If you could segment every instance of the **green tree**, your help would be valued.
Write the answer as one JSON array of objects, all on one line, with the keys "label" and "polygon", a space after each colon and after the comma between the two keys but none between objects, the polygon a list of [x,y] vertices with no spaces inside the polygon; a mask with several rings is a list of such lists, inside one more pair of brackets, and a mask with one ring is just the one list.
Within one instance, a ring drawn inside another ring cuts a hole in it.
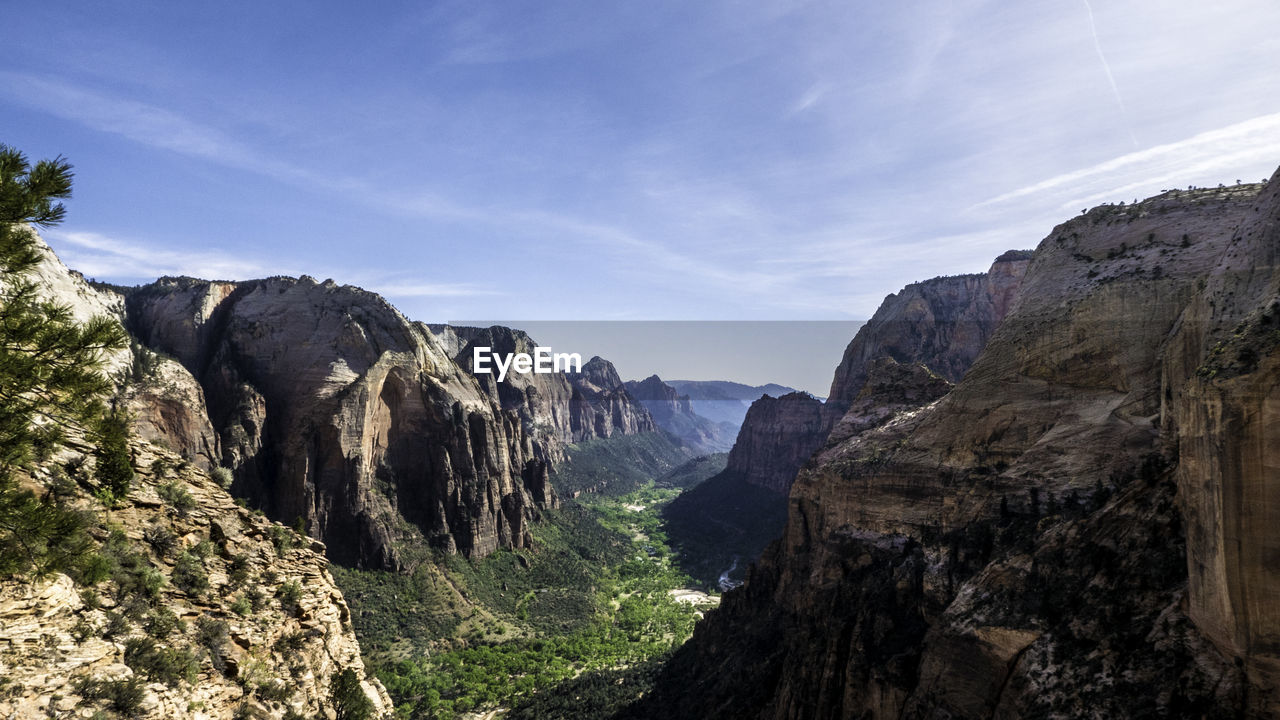
[{"label": "green tree", "polygon": [[336,716],[336,720],[367,720],[373,715],[374,709],[373,705],[361,686],[358,675],[350,667],[334,674],[331,685],[331,698]]},{"label": "green tree", "polygon": [[48,494],[38,500],[30,490],[20,487],[20,480],[62,443],[68,429],[91,434],[98,429],[103,413],[103,399],[113,387],[101,368],[104,351],[124,347],[125,335],[117,322],[104,316],[82,324],[75,321],[68,307],[42,297],[32,274],[45,255],[30,225],[51,227],[62,220],[66,212],[60,200],[71,196],[72,168],[62,157],[31,165],[20,151],[0,144],[0,575],[73,569],[85,556],[84,533],[75,531],[79,517]]},{"label": "green tree", "polygon": [[135,475],[132,465],[128,442],[129,434],[128,423],[124,414],[118,411],[114,411],[101,418],[96,429],[97,446],[95,450],[97,461],[95,474],[102,490],[113,501],[122,499],[127,495]]}]

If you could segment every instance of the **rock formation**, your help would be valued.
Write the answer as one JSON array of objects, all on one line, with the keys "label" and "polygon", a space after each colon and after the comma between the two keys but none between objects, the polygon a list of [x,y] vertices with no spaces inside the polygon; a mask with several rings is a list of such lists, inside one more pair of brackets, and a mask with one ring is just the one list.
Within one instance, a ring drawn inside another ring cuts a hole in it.
[{"label": "rock formation", "polygon": [[726,471],[740,477],[744,482],[768,489],[784,497],[798,469],[821,445],[826,436],[827,427],[823,415],[823,403],[807,393],[795,392],[776,398],[766,395],[755,401],[751,406],[730,452]]},{"label": "rock formation", "polygon": [[689,396],[680,394],[676,389],[665,383],[655,374],[643,380],[624,383],[628,392],[646,408],[656,424],[676,437],[699,453],[713,453],[726,451],[732,446],[733,440],[724,427],[695,413]]},{"label": "rock formation", "polygon": [[514,412],[506,411],[465,371],[456,365],[427,328],[410,322],[379,297],[355,288],[303,279],[274,278],[235,284],[168,278],[130,293],[127,300],[129,327],[149,347],[177,358],[199,381],[208,400],[210,419],[219,432],[223,464],[235,471],[235,490],[288,523],[300,517],[311,535],[331,543],[331,560],[347,564],[396,569],[404,564],[401,549],[425,541],[449,551],[483,555],[498,547],[521,547],[529,544],[528,523],[538,510],[556,502],[547,481],[547,455]]},{"label": "rock formation", "polygon": [[[203,396],[191,377],[178,363],[150,356],[143,381],[131,377],[141,352],[137,348],[110,355],[107,368],[127,383],[118,400],[133,413],[139,434],[128,447],[135,476],[127,495],[104,508],[93,470],[94,445],[82,432],[70,428],[66,445],[23,482],[84,513],[99,562],[99,574],[78,587],[69,576],[0,579],[0,717],[87,717],[104,708],[148,718],[313,717],[333,712],[334,679],[350,673],[351,691],[364,696],[378,715],[391,712],[391,702],[379,681],[366,676],[345,601],[329,574],[323,546],[240,506],[200,465],[217,446],[203,415]],[[101,313],[120,317],[124,307],[118,295],[94,290],[50,255],[38,271],[48,295],[82,320]]]},{"label": "rock formation", "polygon": [[[598,356],[583,363],[580,372],[529,374],[509,373],[501,383],[494,374],[475,376],[480,386],[506,410],[516,411],[538,438],[556,441],[561,444],[574,443],[621,434],[632,434],[654,431],[655,425],[643,406],[622,389],[624,385],[612,364]],[[430,325],[430,329],[449,348],[456,363],[468,372],[472,371],[473,347],[487,347],[497,354],[532,353],[537,343],[522,331],[500,326],[481,328],[440,325]],[[560,447],[554,447],[552,453],[555,460],[562,458]]]},{"label": "rock formation", "polygon": [[[833,383],[830,407],[842,410],[841,429],[796,477],[785,534],[677,655],[653,694],[634,713],[736,718],[1239,717],[1272,717],[1278,709],[1276,666],[1273,539],[1263,528],[1273,523],[1277,402],[1280,179],[1279,175],[1265,185],[1165,194],[1131,206],[1103,206],[1055,228],[1030,258],[954,284],[970,297],[962,313],[924,312],[928,290],[891,297],[881,309],[915,307],[924,322],[864,327],[878,342],[852,343]],[[885,412],[871,394],[897,376],[903,410]],[[887,354],[899,368],[878,362]]]},{"label": "rock formation", "polygon": [[575,420],[574,431],[577,439],[606,438],[618,434],[636,434],[656,431],[657,427],[652,418],[632,397],[611,363],[597,356],[585,363],[581,373],[573,378],[575,392],[572,403],[572,412]]},{"label": "rock formation", "polygon": [[845,438],[850,426],[840,421],[862,391],[869,374],[881,359],[888,358],[905,365],[919,365],[943,379],[954,383],[966,373],[1012,305],[1031,259],[1028,251],[1009,251],[998,257],[987,273],[937,278],[912,284],[887,299],[850,342],[836,371],[826,405],[803,393],[793,393],[776,399],[766,396],[755,402],[748,413],[731,453],[728,468],[746,481],[785,494],[799,469],[820,446]]}]

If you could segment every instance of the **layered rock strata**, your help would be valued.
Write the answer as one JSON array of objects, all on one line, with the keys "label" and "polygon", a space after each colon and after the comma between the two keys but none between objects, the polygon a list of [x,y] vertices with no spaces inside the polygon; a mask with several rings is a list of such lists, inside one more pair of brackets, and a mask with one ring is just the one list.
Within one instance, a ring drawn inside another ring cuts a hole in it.
[{"label": "layered rock strata", "polygon": [[868,418],[874,407],[854,407],[868,380],[843,364],[833,384],[832,407],[848,406],[840,432],[800,473],[791,491],[787,530],[748,578],[700,627],[638,714],[679,711],[705,717],[790,718],[1230,717],[1275,715],[1277,708],[1274,565],[1267,562],[1274,462],[1277,358],[1280,354],[1276,266],[1280,179],[1265,185],[1165,194],[1132,206],[1102,206],[1056,228],[1037,248],[1018,284],[990,281],[1000,300],[975,304],[975,317],[1002,318],[983,347],[950,336],[956,351],[939,351],[930,325],[891,333],[891,346],[917,348],[929,370],[950,381],[964,357],[976,357],[949,392],[917,409]]}]

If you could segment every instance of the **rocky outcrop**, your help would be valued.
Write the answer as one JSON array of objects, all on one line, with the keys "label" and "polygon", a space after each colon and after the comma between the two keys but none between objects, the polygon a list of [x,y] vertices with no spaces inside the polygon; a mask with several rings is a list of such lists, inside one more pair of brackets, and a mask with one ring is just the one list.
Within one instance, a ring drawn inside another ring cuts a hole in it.
[{"label": "rocky outcrop", "polygon": [[[887,299],[850,342],[836,371],[826,406],[806,394],[791,394],[775,400],[767,395],[756,402],[748,413],[731,453],[728,468],[750,482],[785,494],[799,469],[819,447],[844,440],[865,421],[855,416],[846,422],[842,419],[861,394],[874,368],[885,358],[905,367],[918,366],[926,371],[919,378],[921,396],[930,395],[936,379],[954,383],[966,373],[1013,304],[1032,256],[1029,251],[1009,251],[998,257],[987,273],[937,278],[912,284]],[[896,382],[908,380],[902,375]]]},{"label": "rocky outcrop", "polygon": [[398,569],[406,562],[401,549],[426,542],[449,551],[482,556],[499,547],[525,547],[529,542],[528,523],[539,510],[556,502],[549,484],[547,448],[514,410],[509,410],[454,361],[429,330],[409,321],[379,297],[355,288],[307,279],[274,278],[235,284],[168,278],[128,294],[129,327],[148,347],[177,358],[199,381],[209,402],[209,415],[219,435],[223,464],[235,471],[234,490],[288,523],[300,518],[312,536],[329,541],[331,559],[346,564]]},{"label": "rocky outcrop", "polygon": [[575,392],[571,404],[574,435],[581,439],[606,438],[616,435],[628,435],[652,432],[658,430],[652,418],[631,396],[611,363],[596,355],[583,365],[582,372],[572,377]]},{"label": "rocky outcrop", "polygon": [[765,488],[781,495],[786,494],[798,468],[822,445],[827,430],[822,411],[823,403],[807,393],[795,392],[776,398],[763,396],[752,404],[730,452],[726,471],[740,476],[745,482]]},{"label": "rocky outcrop", "polygon": [[649,413],[657,425],[681,440],[696,452],[713,453],[726,451],[734,444],[725,427],[694,413],[689,395],[682,395],[655,374],[641,381],[628,381],[625,385],[630,395],[640,402]]},{"label": "rocky outcrop", "polygon": [[[555,462],[563,458],[559,445],[610,437],[616,434],[634,434],[653,431],[655,426],[646,409],[624,390],[624,384],[611,363],[597,356],[582,364],[581,371],[523,374],[509,373],[500,383],[494,373],[475,376],[482,389],[497,401],[503,409],[517,412],[526,424],[528,430],[541,440],[552,440],[552,456]],[[430,325],[430,329],[451,351],[456,363],[471,373],[475,347],[488,347],[492,353],[503,355],[514,353],[532,354],[538,344],[523,331],[499,326],[480,328],[440,325]]]},{"label": "rocky outcrop", "polygon": [[1012,306],[1031,260],[1029,251],[1009,251],[997,258],[987,273],[937,278],[909,285],[885,300],[848,346],[836,371],[828,398],[829,412],[838,418],[857,396],[866,380],[869,369],[878,358],[889,357],[901,363],[919,363],[950,382],[957,382],[975,361],[994,331]]},{"label": "rocky outcrop", "polygon": [[[391,711],[391,702],[378,680],[366,676],[346,604],[328,572],[323,546],[241,507],[209,476],[170,452],[137,443],[132,450],[138,475],[127,498],[110,512],[111,523],[94,528],[104,547],[98,551],[114,565],[113,580],[79,588],[65,574],[34,581],[11,579],[0,582],[0,673],[6,690],[0,693],[0,717],[41,717],[80,712],[86,717],[131,687],[137,704],[130,717],[207,719],[241,717],[281,718],[291,712],[310,717],[331,711],[333,678],[346,669],[355,673],[360,689],[379,714]],[[83,478],[74,502],[89,512],[102,511],[89,493],[93,481]],[[128,581],[132,577],[155,577],[154,594],[143,581]],[[61,459],[75,466],[75,453]]]},{"label": "rocky outcrop", "polygon": [[[784,537],[769,549],[746,583],[703,623],[638,714],[760,718],[1209,717],[1275,714],[1273,564],[1267,565],[1273,459],[1277,336],[1270,333],[1275,293],[1277,185],[1267,185],[1162,195],[1132,206],[1103,206],[1052,230],[1014,283],[1012,271],[956,283],[957,292],[989,287],[991,301],[961,303],[973,310],[953,316],[998,321],[982,348],[980,324],[926,322],[886,328],[884,347],[911,349],[897,364],[919,362],[955,387],[922,392],[918,370],[902,400],[925,405],[886,415],[856,401],[880,368],[855,340],[839,370],[829,402],[847,408],[841,430],[796,477]],[[926,290],[910,306],[923,310]]]},{"label": "rocky outcrop", "polygon": [[[216,440],[208,426],[201,389],[179,364],[135,348],[109,354],[106,367],[122,384],[114,403],[132,413],[137,434],[127,448],[135,476],[126,494],[105,504],[94,469],[95,444],[81,429],[67,428],[66,444],[20,482],[82,514],[96,559],[77,584],[68,576],[0,578],[0,717],[87,717],[114,712],[142,718],[322,717],[334,713],[334,681],[347,674],[350,692],[362,695],[378,715],[390,713],[392,704],[379,681],[366,675],[344,598],[330,576],[323,546],[241,506],[202,467],[216,452]],[[68,307],[78,320],[104,315],[121,318],[125,304],[117,293],[92,288],[50,253],[36,273],[49,298]]]},{"label": "rocky outcrop", "polygon": [[218,435],[210,422],[203,389],[187,369],[172,359],[163,357],[135,344],[131,377],[122,392],[122,399],[131,419],[133,431],[146,441],[169,449],[209,470],[219,466],[222,460]]},{"label": "rocky outcrop", "polygon": [[1162,413],[1164,434],[1176,438],[1180,461],[1176,475],[1186,529],[1189,575],[1188,614],[1221,651],[1242,661],[1253,686],[1271,689],[1272,705],[1260,705],[1259,717],[1280,707],[1280,615],[1274,599],[1280,591],[1280,577],[1274,561],[1280,547],[1273,530],[1280,521],[1280,492],[1275,481],[1280,472],[1280,179],[1272,177],[1254,210],[1233,233],[1204,285],[1184,311],[1165,358]]}]

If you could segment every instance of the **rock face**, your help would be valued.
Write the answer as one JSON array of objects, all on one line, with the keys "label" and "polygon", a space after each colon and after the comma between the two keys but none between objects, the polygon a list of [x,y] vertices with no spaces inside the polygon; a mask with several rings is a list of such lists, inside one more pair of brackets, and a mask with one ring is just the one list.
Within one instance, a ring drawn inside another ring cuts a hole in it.
[{"label": "rock face", "polygon": [[515,410],[508,410],[452,359],[430,331],[409,321],[375,294],[307,279],[278,278],[235,284],[167,278],[128,295],[129,328],[151,348],[176,357],[199,381],[209,402],[209,415],[219,434],[223,464],[234,469],[236,493],[248,496],[274,516],[290,522],[301,517],[311,535],[331,543],[331,559],[346,564],[395,569],[405,564],[399,548],[424,540],[449,551],[481,556],[499,547],[523,547],[529,543],[528,523],[538,510],[556,502],[547,480],[548,454]]},{"label": "rock face", "polygon": [[571,405],[574,421],[574,431],[576,439],[606,438],[618,434],[637,434],[656,431],[657,427],[652,418],[631,396],[612,364],[597,356],[584,364],[581,374],[573,378],[575,392]]},{"label": "rock face", "polygon": [[[175,358],[194,376],[207,401],[213,439],[194,417],[182,416],[180,403],[167,405],[150,396],[143,405],[157,409],[161,417],[147,418],[148,432],[197,457],[212,456],[235,473],[234,490],[286,523],[300,518],[312,536],[326,540],[335,563],[395,570],[407,566],[424,543],[447,551],[482,557],[500,547],[528,547],[530,521],[557,501],[548,479],[551,466],[563,460],[565,444],[655,430],[650,414],[627,393],[611,364],[597,357],[583,364],[580,373],[510,373],[499,383],[496,375],[472,374],[473,347],[484,346],[499,354],[534,351],[535,342],[522,332],[503,327],[477,328],[431,326],[409,321],[377,295],[304,277],[232,283],[166,278],[127,294],[128,327],[151,349]],[[166,397],[184,394],[196,408],[195,388],[184,387]]]},{"label": "rock face", "polygon": [[966,373],[1014,302],[1031,259],[1029,251],[1009,251],[997,258],[987,273],[937,278],[909,285],[898,293],[887,298],[849,344],[835,373],[828,399],[829,412],[838,419],[860,392],[872,364],[881,357],[890,357],[901,363],[919,363],[954,384]]},{"label": "rock face", "polygon": [[219,438],[209,419],[203,389],[187,369],[175,361],[154,354],[138,346],[135,350],[135,363],[146,364],[146,370],[139,369],[123,392],[123,399],[132,419],[133,431],[146,441],[169,449],[209,470],[220,465],[221,455]]},{"label": "rock face", "polygon": [[1280,184],[1274,176],[1265,188],[1254,212],[1235,230],[1204,285],[1185,310],[1166,354],[1162,413],[1164,434],[1176,438],[1180,461],[1176,475],[1186,529],[1189,572],[1188,613],[1205,635],[1228,655],[1242,659],[1252,685],[1273,689],[1280,688],[1280,617],[1274,599],[1280,591],[1280,578],[1275,561],[1280,545],[1273,531],[1280,519],[1280,490],[1275,481],[1280,475]]},{"label": "rock face", "polygon": [[[1056,227],[1029,261],[952,285],[980,299],[952,317],[994,322],[983,347],[982,322],[944,332],[935,321],[886,329],[880,353],[855,340],[833,382],[831,408],[847,408],[830,441],[800,473],[791,491],[787,529],[738,591],[731,592],[677,655],[637,717],[678,711],[688,716],[766,718],[1208,717],[1273,716],[1277,712],[1276,577],[1272,534],[1276,468],[1280,307],[1276,271],[1280,177],[1265,185],[1162,195],[1132,206],[1104,206]],[[885,412],[874,393],[896,384],[903,410]],[[887,354],[899,368],[875,362]]]},{"label": "rock face", "polygon": [[[621,434],[633,434],[652,431],[655,427],[645,408],[626,392],[619,392],[624,385],[611,363],[599,357],[595,357],[582,364],[581,372],[530,374],[509,373],[501,383],[494,374],[475,376],[482,389],[497,401],[503,409],[517,412],[534,435],[562,444],[574,443]],[[524,332],[500,326],[480,328],[433,325],[429,329],[451,350],[455,363],[471,373],[475,347],[487,347],[496,354],[533,353],[536,343]],[[557,446],[552,452],[554,461],[562,460],[562,452]]]},{"label": "rock face", "polygon": [[[86,717],[132,698],[129,716],[142,718],[323,717],[334,712],[333,681],[343,671],[354,675],[354,692],[364,695],[379,716],[393,709],[379,681],[366,676],[345,601],[328,572],[323,546],[242,507],[200,466],[216,453],[216,438],[208,426],[201,389],[180,364],[133,349],[107,357],[107,368],[127,383],[116,400],[134,414],[136,432],[129,449],[135,476],[128,494],[108,510],[94,497],[93,442],[70,428],[67,445],[23,482],[50,492],[84,513],[107,579],[79,587],[65,574],[38,579],[0,578],[0,717]],[[97,315],[122,316],[124,305],[119,295],[95,290],[50,254],[37,272],[50,298],[70,306],[77,320]],[[135,380],[133,370],[141,358],[147,366]]]},{"label": "rock face", "polygon": [[827,427],[822,412],[823,403],[807,393],[795,392],[776,398],[763,396],[752,404],[730,452],[726,471],[738,475],[746,482],[785,496],[798,469],[821,445],[826,436]]},{"label": "rock face", "polygon": [[740,430],[727,467],[748,482],[786,494],[798,470],[820,446],[844,439],[857,422],[845,423],[841,420],[860,395],[877,363],[886,357],[900,364],[924,366],[930,374],[954,383],[966,373],[1013,304],[1031,259],[1029,251],[1009,251],[997,258],[987,273],[937,278],[912,284],[887,299],[850,342],[837,369],[826,405],[803,393],[792,393],[776,400],[767,396],[753,404]]},{"label": "rock face", "polygon": [[[143,604],[107,582],[96,588],[77,588],[65,574],[41,581],[6,580],[0,583],[0,673],[15,692],[0,693],[0,716],[25,718],[102,706],[80,683],[141,681],[139,718],[231,718],[242,708],[258,717],[280,718],[291,710],[309,717],[332,709],[331,684],[336,672],[355,671],[360,687],[378,713],[390,712],[391,702],[378,680],[366,677],[347,606],[327,570],[323,547],[236,505],[230,495],[194,465],[181,470],[180,457],[140,443],[132,448],[139,475],[127,500],[111,512],[112,525],[120,529],[107,556],[135,556],[162,581],[157,595]],[[189,654],[195,663],[191,679],[163,681],[148,675],[145,664],[131,658],[126,649],[157,634],[154,624],[162,611],[173,612],[178,627],[158,640],[160,648]],[[178,513],[160,493],[177,486],[189,495],[192,506]],[[196,566],[207,587],[197,591],[177,578],[180,565]],[[87,494],[78,501],[88,510],[97,503]],[[86,591],[101,605],[85,605]],[[169,537],[168,546],[147,539]],[[244,612],[233,608],[235,601],[245,602]],[[201,556],[200,542],[213,553]]]},{"label": "rock face", "polygon": [[689,395],[682,395],[655,374],[642,381],[633,381],[625,383],[628,392],[641,403],[653,418],[657,425],[677,437],[697,452],[712,453],[727,451],[734,444],[725,427],[694,413]]}]

